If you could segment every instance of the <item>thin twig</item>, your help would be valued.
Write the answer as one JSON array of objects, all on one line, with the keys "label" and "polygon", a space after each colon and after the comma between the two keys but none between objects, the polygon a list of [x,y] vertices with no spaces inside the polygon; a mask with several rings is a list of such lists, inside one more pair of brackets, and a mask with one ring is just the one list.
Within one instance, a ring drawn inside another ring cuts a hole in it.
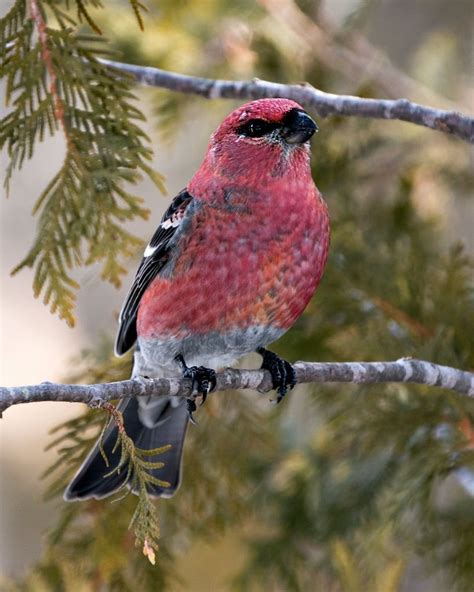
[{"label": "thin twig", "polygon": [[256,79],[249,81],[239,81],[212,79],[189,76],[151,67],[139,66],[101,59],[101,63],[132,75],[138,83],[188,94],[194,94],[210,99],[252,99],[278,97],[292,99],[304,106],[315,111],[322,118],[333,115],[396,120],[404,121],[454,135],[463,140],[474,143],[474,118],[455,111],[447,111],[426,106],[403,99],[390,100],[382,99],[370,99],[347,95],[338,95],[324,92],[306,84],[296,85],[288,85]]},{"label": "thin twig", "polygon": [[64,114],[64,105],[58,91],[57,82],[57,75],[53,65],[51,52],[48,46],[48,40],[47,27],[38,0],[30,0],[30,7],[31,15],[36,27],[41,48],[41,56],[50,79],[50,92],[53,98],[54,106],[54,111],[56,119],[60,122],[67,138],[67,129]]},{"label": "thin twig", "polygon": [[[474,397],[474,373],[411,358],[403,358],[394,362],[369,362],[323,363],[298,362],[294,365],[298,383],[342,383],[369,384],[395,382],[424,384],[448,389],[467,396]],[[46,382],[37,385],[13,387],[0,387],[0,414],[12,405],[34,402],[56,401],[85,403],[93,407],[99,407],[112,400],[133,396],[168,396],[189,397],[191,393],[191,380],[178,378],[167,379],[161,378],[150,380],[130,380],[92,385],[60,384]],[[272,387],[270,372],[263,370],[247,370],[227,369],[217,375],[217,391],[250,389],[268,393]]]}]

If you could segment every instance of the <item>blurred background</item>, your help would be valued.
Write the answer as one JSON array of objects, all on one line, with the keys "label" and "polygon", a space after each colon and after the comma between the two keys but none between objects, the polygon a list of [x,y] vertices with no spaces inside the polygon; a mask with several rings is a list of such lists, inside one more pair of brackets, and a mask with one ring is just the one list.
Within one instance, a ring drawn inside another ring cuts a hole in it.
[{"label": "blurred background", "polygon": [[[51,590],[337,590],[418,591],[471,590],[474,579],[474,501],[457,478],[472,462],[474,410],[458,397],[429,389],[393,385],[385,387],[299,387],[276,411],[257,393],[212,398],[199,413],[199,426],[189,431],[182,488],[175,498],[161,502],[162,544],[156,568],[149,566],[126,533],[134,500],[66,506],[56,499],[44,502],[45,483],[39,476],[57,459],[57,448],[45,451],[51,427],[85,412],[78,405],[43,403],[9,409],[0,423],[0,569],[6,589]],[[472,150],[459,140],[405,123],[332,118],[318,121],[320,132],[313,140],[314,179],[327,200],[333,222],[332,254],[324,281],[302,320],[277,347],[290,360],[395,359],[409,355],[468,369],[474,368],[472,267],[474,214]],[[471,0],[240,0],[149,0],[144,33],[139,31],[128,3],[112,2],[95,15],[123,61],[211,77],[247,79],[255,76],[280,82],[306,81],[328,92],[388,98],[404,97],[430,105],[473,113],[473,12]],[[94,266],[74,272],[80,284],[76,328],[70,329],[32,295],[32,272],[8,275],[28,249],[35,231],[32,205],[61,164],[65,144],[60,135],[45,140],[30,162],[14,177],[9,198],[1,200],[0,384],[7,386],[50,381],[111,379],[126,375],[127,360],[119,365],[110,358],[117,316],[138,260],[130,262],[130,273],[119,290],[102,282]],[[236,102],[212,101],[154,90],[136,89],[155,152],[154,166],[166,176],[167,198],[146,182],[137,187],[152,213],[148,222],[130,223],[130,229],[147,242],[170,198],[185,186],[202,159],[210,133]],[[9,8],[8,0],[0,0],[1,14]]]}]

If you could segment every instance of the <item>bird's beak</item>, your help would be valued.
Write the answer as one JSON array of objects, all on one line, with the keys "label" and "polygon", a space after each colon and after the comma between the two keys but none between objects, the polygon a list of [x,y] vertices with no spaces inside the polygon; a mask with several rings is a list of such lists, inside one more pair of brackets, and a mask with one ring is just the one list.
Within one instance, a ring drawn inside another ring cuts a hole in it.
[{"label": "bird's beak", "polygon": [[308,141],[318,129],[317,125],[311,117],[304,111],[297,109],[292,109],[285,117],[283,120],[283,127],[281,133],[282,137],[289,143],[292,144],[303,143]]}]

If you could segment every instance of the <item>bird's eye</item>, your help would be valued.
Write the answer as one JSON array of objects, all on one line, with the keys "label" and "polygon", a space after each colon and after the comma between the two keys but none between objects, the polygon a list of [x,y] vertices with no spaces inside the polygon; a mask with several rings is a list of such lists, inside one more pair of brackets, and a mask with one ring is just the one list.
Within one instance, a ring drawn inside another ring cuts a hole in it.
[{"label": "bird's eye", "polygon": [[244,124],[238,128],[238,133],[245,136],[254,138],[263,136],[270,133],[278,127],[278,124],[259,119],[253,119]]}]

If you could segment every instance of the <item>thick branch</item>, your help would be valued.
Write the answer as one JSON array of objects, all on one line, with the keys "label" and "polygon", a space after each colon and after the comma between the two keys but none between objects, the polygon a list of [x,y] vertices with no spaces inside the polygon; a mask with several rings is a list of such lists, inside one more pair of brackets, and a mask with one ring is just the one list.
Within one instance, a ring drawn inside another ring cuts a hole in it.
[{"label": "thick branch", "polygon": [[278,97],[292,99],[313,110],[321,117],[337,115],[382,119],[401,120],[454,135],[466,141],[474,143],[474,119],[458,112],[438,109],[411,102],[406,99],[389,100],[379,99],[369,99],[348,95],[337,95],[323,92],[309,85],[288,85],[255,79],[251,81],[238,81],[210,79],[184,75],[150,67],[139,66],[106,60],[101,60],[102,63],[133,75],[138,83],[188,94],[194,94],[210,99],[226,98],[239,99],[252,99]]},{"label": "thick branch", "polygon": [[[417,383],[449,389],[474,398],[474,373],[409,358],[404,358],[394,362],[376,362],[320,363],[298,362],[294,365],[298,383],[363,383],[368,384],[394,382]],[[100,406],[109,401],[130,396],[169,396],[190,397],[191,385],[189,379],[177,379],[133,380],[92,385],[58,384],[46,382],[37,385],[14,387],[0,387],[0,413],[13,405],[32,402],[54,401],[81,402],[93,406]],[[217,375],[217,392],[233,389],[251,389],[263,392],[271,391],[272,386],[269,372],[262,370],[247,370],[227,369]]]}]

